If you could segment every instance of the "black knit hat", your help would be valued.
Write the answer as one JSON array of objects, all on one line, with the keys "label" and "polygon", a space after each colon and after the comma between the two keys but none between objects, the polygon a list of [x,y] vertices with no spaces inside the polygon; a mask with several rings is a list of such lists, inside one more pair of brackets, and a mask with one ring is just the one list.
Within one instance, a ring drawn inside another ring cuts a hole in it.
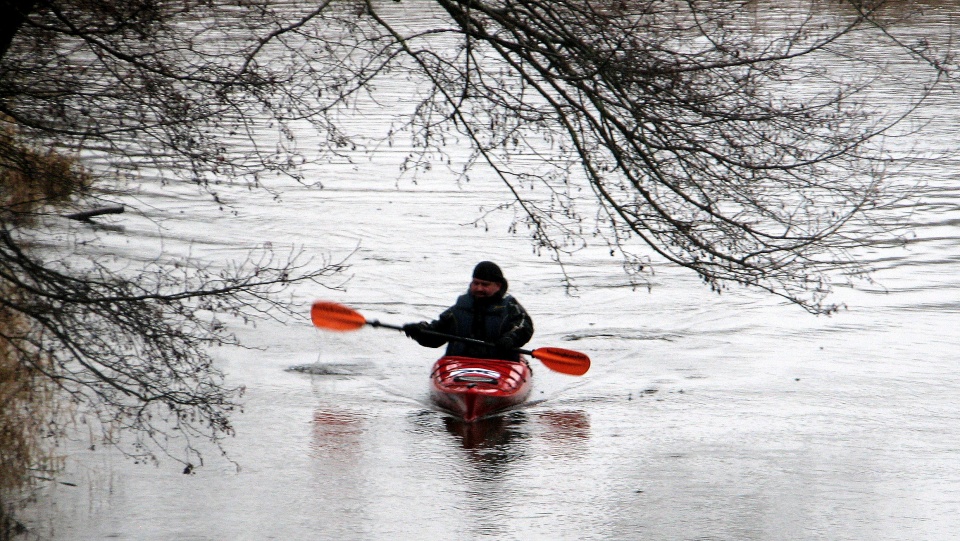
[{"label": "black knit hat", "polygon": [[482,261],[476,265],[473,271],[473,278],[486,281],[500,283],[504,292],[507,288],[508,284],[506,279],[505,279],[499,266],[492,262],[488,261]]}]

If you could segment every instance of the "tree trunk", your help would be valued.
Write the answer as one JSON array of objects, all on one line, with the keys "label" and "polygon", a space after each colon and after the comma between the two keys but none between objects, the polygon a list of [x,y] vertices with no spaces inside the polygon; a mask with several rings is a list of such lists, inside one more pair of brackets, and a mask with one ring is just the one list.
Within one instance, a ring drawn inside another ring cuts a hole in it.
[{"label": "tree trunk", "polygon": [[9,48],[15,35],[19,30],[25,21],[27,17],[35,8],[39,0],[0,0],[0,60],[2,60]]}]

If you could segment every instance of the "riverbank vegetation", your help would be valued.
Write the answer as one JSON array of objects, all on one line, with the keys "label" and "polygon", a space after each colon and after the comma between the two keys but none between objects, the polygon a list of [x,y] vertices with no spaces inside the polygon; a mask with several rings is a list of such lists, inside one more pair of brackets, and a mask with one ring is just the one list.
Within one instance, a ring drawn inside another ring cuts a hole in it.
[{"label": "riverbank vegetation", "polygon": [[[45,375],[53,368],[48,357],[43,351],[26,345],[22,338],[31,334],[31,321],[14,307],[22,293],[19,285],[10,279],[4,268],[0,273],[0,357],[0,539],[7,539],[24,529],[14,517],[17,505],[34,481],[56,475],[58,462],[54,452],[58,437],[58,423],[51,422],[59,416],[58,407],[60,403],[53,380]],[[32,147],[20,138],[14,124],[7,119],[0,124],[0,223],[26,225],[33,223],[40,209],[56,207],[89,190],[90,178],[75,160],[50,150],[42,151]]]},{"label": "riverbank vegetation", "polygon": [[[5,308],[0,308],[0,539],[7,539],[23,528],[15,519],[17,506],[35,480],[56,475],[58,462],[54,454],[56,437],[50,433],[47,421],[55,415],[57,404],[57,397],[49,379],[44,377],[40,370],[21,364],[6,337],[25,333],[25,321],[16,314]],[[13,293],[5,283],[1,295],[9,295]],[[42,355],[38,354],[34,364],[44,366]]]}]

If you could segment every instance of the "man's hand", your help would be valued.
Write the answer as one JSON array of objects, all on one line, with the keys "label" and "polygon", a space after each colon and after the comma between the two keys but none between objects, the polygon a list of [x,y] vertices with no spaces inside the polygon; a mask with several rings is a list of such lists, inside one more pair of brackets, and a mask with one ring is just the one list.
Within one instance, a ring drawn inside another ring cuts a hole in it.
[{"label": "man's hand", "polygon": [[510,350],[514,349],[514,342],[512,338],[508,336],[503,336],[496,340],[495,343],[496,347],[503,350]]},{"label": "man's hand", "polygon": [[410,323],[403,326],[402,329],[406,336],[415,340],[417,340],[422,336],[422,332],[428,328],[428,324],[425,322],[421,322],[417,323]]}]

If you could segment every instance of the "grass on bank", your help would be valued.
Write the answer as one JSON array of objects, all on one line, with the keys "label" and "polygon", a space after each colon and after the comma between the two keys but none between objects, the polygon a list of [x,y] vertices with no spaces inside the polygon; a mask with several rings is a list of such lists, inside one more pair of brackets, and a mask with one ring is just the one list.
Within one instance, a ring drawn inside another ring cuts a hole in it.
[{"label": "grass on bank", "polygon": [[90,175],[81,168],[77,159],[61,154],[54,150],[37,148],[24,139],[14,123],[0,115],[0,221],[20,224],[29,223],[32,217],[47,207],[67,204],[74,196],[87,193],[91,184]]},{"label": "grass on bank", "polygon": [[[23,527],[13,515],[17,504],[34,481],[45,478],[56,472],[58,465],[52,453],[57,440],[50,423],[57,411],[57,396],[51,380],[42,373],[46,367],[43,353],[30,348],[31,322],[16,309],[21,286],[0,253],[0,540],[10,539],[23,531]],[[41,213],[68,203],[72,197],[86,192],[90,186],[90,178],[82,169],[76,159],[29,144],[9,119],[0,117],[0,227],[8,231],[18,226],[30,226]]]}]

